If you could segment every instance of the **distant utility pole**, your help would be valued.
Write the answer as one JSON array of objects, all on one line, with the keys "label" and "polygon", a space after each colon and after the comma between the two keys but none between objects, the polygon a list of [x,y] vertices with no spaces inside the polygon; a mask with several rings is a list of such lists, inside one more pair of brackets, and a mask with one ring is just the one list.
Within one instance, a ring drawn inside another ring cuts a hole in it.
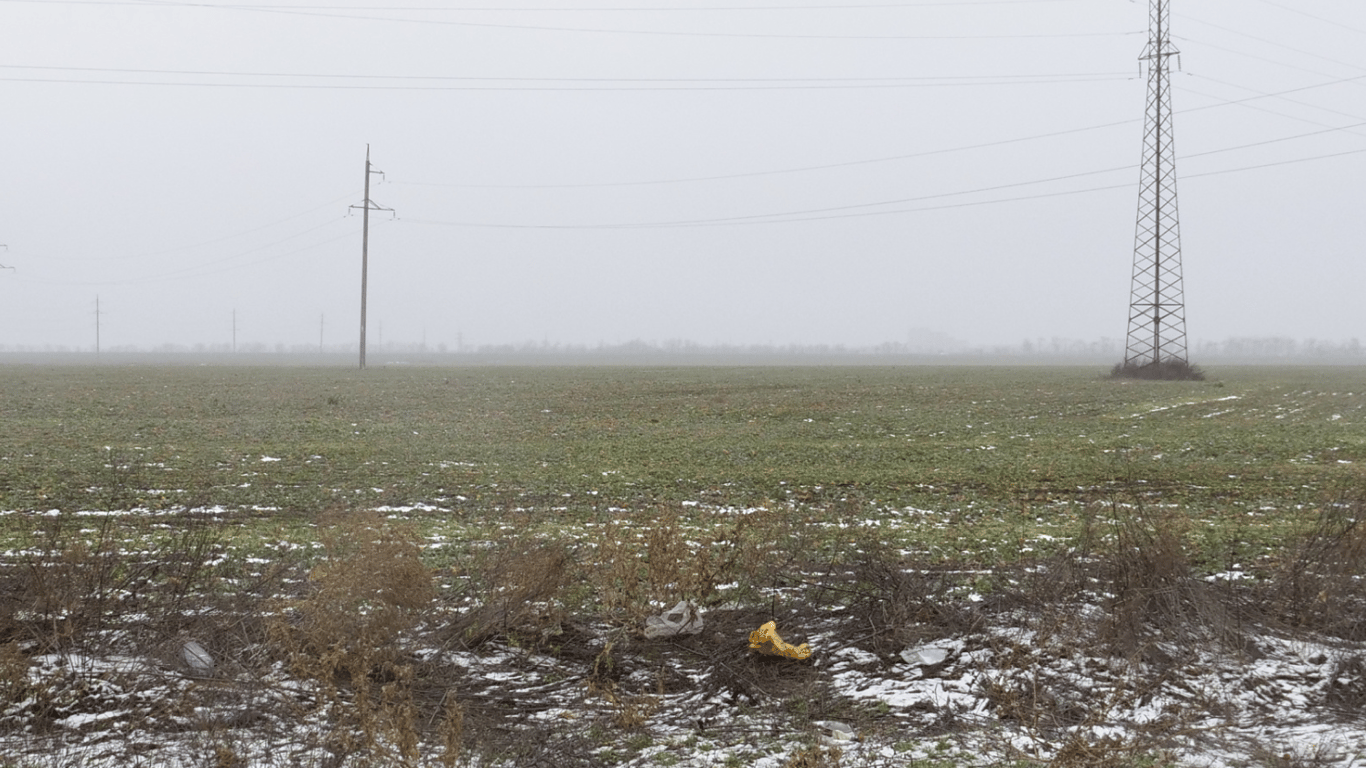
[{"label": "distant utility pole", "polygon": [[235,308],[232,312],[232,352],[236,353],[237,337],[237,330],[236,311]]},{"label": "distant utility pole", "polygon": [[319,351],[322,355],[324,348],[324,336],[325,314],[320,314],[319,346]]},{"label": "distant utility pole", "polygon": [[1159,374],[1167,366],[1188,367],[1187,346],[1177,194],[1170,60],[1180,54],[1170,39],[1170,0],[1150,0],[1150,39],[1140,60],[1147,61],[1148,81],[1143,154],[1126,348],[1123,369],[1132,373],[1145,368]]},{"label": "distant utility pole", "polygon": [[373,173],[383,176],[383,171],[373,170],[370,160],[370,148],[367,143],[364,183],[364,199],[362,204],[349,206],[353,208],[361,208],[363,213],[362,261],[359,352],[359,367],[363,370],[366,366],[366,330],[368,263],[368,242],[369,214],[371,210],[391,211],[394,209],[376,205],[370,198],[370,178]]},{"label": "distant utility pole", "polygon": [[95,305],[95,342],[96,340],[95,350],[97,357],[100,355],[101,348],[100,339],[100,317],[101,315],[99,295],[97,293]]}]

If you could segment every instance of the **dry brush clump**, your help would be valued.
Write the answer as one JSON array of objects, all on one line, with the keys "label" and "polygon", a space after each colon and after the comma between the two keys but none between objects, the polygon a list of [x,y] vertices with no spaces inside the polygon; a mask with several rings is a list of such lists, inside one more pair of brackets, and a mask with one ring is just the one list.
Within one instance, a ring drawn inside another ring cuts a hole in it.
[{"label": "dry brush clump", "polygon": [[1235,613],[1227,595],[1195,574],[1189,552],[1186,519],[1167,511],[1148,514],[1142,509],[1126,509],[1115,504],[1110,545],[1098,554],[1097,573],[1104,598],[1105,617],[1101,624],[1099,639],[1118,656],[1156,660],[1166,655],[1159,646],[1172,643],[1192,647],[1213,641],[1233,648],[1242,645]]},{"label": "dry brush clump", "polygon": [[[645,526],[632,526],[626,521],[609,521],[582,564],[583,577],[603,618],[637,626],[645,616],[683,600],[705,608],[752,594],[755,588],[799,576],[790,566],[805,552],[789,543],[798,524],[786,510],[755,510],[706,533],[687,529],[677,508],[663,507]],[[738,588],[722,592],[718,586],[738,582]]]},{"label": "dry brush clump", "polygon": [[[202,602],[212,576],[211,561],[220,547],[210,529],[190,519],[177,533],[157,539],[146,536],[144,531],[133,532],[142,543],[132,551],[125,546],[124,533],[113,518],[105,517],[92,529],[82,529],[65,514],[49,517],[29,553],[0,569],[0,600],[10,608],[0,627],[0,638],[28,642],[35,652],[94,651],[98,645],[126,640],[133,635],[153,636],[173,631],[191,602]],[[141,617],[134,625],[128,621],[132,616]]]},{"label": "dry brush clump", "polygon": [[870,538],[859,542],[848,559],[829,563],[824,574],[807,582],[807,593],[814,604],[834,603],[854,621],[865,646],[885,654],[892,654],[932,638],[970,634],[986,618],[984,606],[952,597],[955,590],[963,586],[963,578],[954,567],[935,562],[924,562],[904,557],[887,545]]},{"label": "dry brush clump", "polygon": [[474,605],[448,619],[443,632],[447,639],[443,644],[474,648],[497,637],[535,643],[557,634],[567,617],[569,594],[574,585],[575,568],[570,550],[562,543],[515,538],[498,542],[478,560],[467,563],[460,574],[468,581],[464,594]]},{"label": "dry brush clump", "polygon": [[[161,522],[152,530],[144,522],[50,514],[24,554],[0,564],[0,696],[10,704],[0,716],[0,730],[22,725],[26,733],[59,736],[61,724],[99,715],[110,730],[170,732],[213,729],[238,715],[208,715],[208,711],[234,712],[234,706],[257,695],[260,687],[222,682],[243,670],[241,663],[219,656],[224,650],[248,647],[265,637],[260,627],[266,601],[260,590],[275,594],[281,570],[270,569],[270,586],[259,582],[242,590],[226,586],[241,574],[225,563],[224,546],[207,526],[188,515],[170,519],[175,531]],[[188,667],[187,643],[193,640],[202,668]]]},{"label": "dry brush clump", "polygon": [[1280,567],[1272,573],[1263,598],[1264,605],[1291,626],[1351,641],[1366,641],[1366,500],[1359,496],[1324,504],[1313,525],[1291,549]]},{"label": "dry brush clump", "polygon": [[[421,552],[415,532],[372,513],[335,515],[325,522],[321,536],[325,554],[310,572],[308,593],[283,605],[270,628],[271,641],[296,675],[320,684],[316,707],[326,713],[332,730],[323,744],[340,760],[350,759],[381,764],[413,764],[418,760],[421,724],[415,697],[415,662],[402,653],[402,636],[412,630],[436,597],[432,576],[420,557]],[[458,710],[448,710],[448,720],[459,715]]]}]

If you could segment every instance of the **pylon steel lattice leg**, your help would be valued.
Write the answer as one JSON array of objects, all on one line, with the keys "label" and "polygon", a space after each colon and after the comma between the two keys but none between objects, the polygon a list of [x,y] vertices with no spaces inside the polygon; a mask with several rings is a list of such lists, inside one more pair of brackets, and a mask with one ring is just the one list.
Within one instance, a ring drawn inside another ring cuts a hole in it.
[{"label": "pylon steel lattice leg", "polygon": [[1147,62],[1148,82],[1143,154],[1124,368],[1133,368],[1170,363],[1188,363],[1177,193],[1177,185],[1169,61],[1180,53],[1170,41],[1170,0],[1150,0],[1150,40],[1140,60]]}]

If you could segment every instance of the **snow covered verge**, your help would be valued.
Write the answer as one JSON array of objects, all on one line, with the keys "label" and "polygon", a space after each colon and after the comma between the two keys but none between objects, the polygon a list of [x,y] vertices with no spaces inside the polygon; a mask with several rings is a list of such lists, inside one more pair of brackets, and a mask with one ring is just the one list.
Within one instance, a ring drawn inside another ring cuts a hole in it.
[{"label": "snow covered verge", "polygon": [[[371,764],[484,765],[653,765],[858,766],[1042,764],[1064,765],[1353,766],[1366,762],[1366,646],[1252,632],[1241,652],[1205,646],[1155,646],[1148,661],[1094,653],[1040,627],[1038,616],[998,615],[967,633],[924,640],[922,646],[947,652],[939,665],[910,664],[900,655],[871,650],[857,617],[790,616],[817,652],[810,663],[754,656],[737,630],[765,616],[761,611],[730,610],[706,615],[716,629],[673,641],[645,641],[609,627],[562,628],[556,644],[533,648],[492,641],[473,651],[418,644],[403,653],[412,675],[441,683],[398,693],[379,683],[379,698],[390,698],[366,729],[355,717],[356,694],[328,692],[320,681],[298,679],[281,662],[254,668],[249,648],[216,647],[216,670],[204,675],[166,656],[50,654],[30,658],[25,680],[8,680],[11,692],[27,683],[28,693],[5,701],[0,752],[15,766],[322,766]],[[461,702],[467,734],[479,737],[457,754],[441,741],[441,723],[422,722],[416,711],[442,711],[442,699]],[[829,722],[848,723],[856,738],[845,742]]]},{"label": "snow covered verge", "polygon": [[[326,543],[329,556],[312,563],[230,563],[188,537],[159,552],[48,551],[14,559],[0,573],[0,766],[431,766],[753,766],[773,768],[876,766],[1365,766],[1366,755],[1366,588],[1361,579],[1363,536],[1353,508],[1330,520],[1280,562],[1209,575],[1193,570],[1167,521],[1130,520],[1106,541],[1007,566],[970,568],[869,549],[839,561],[804,558],[792,547],[770,562],[750,553],[724,574],[745,580],[698,586],[700,620],[676,621],[680,634],[660,636],[649,616],[673,603],[633,598],[633,577],[660,590],[698,576],[659,534],[650,553],[671,552],[668,570],[616,551],[605,537],[593,551],[520,541],[482,562],[477,592],[441,592],[416,543],[382,524],[345,528]],[[812,649],[804,661],[764,655],[749,648],[750,633],[772,620],[785,641]]]}]

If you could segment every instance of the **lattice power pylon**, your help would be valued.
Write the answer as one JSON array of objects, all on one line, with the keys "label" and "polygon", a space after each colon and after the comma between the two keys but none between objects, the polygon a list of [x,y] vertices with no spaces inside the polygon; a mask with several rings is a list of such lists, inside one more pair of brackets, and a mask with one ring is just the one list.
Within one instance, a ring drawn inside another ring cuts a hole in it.
[{"label": "lattice power pylon", "polygon": [[1179,52],[1170,41],[1170,0],[1150,0],[1150,39],[1141,59],[1147,63],[1148,81],[1143,154],[1124,368],[1137,369],[1151,365],[1188,364],[1177,193],[1176,161],[1171,99],[1170,62]]}]

